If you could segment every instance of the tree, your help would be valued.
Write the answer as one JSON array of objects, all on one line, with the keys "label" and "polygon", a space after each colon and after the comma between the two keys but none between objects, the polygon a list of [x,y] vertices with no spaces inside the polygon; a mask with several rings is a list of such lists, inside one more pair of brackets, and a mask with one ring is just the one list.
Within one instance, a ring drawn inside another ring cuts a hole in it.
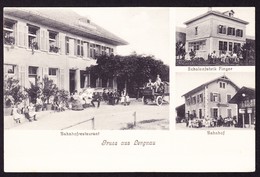
[{"label": "tree", "polygon": [[242,53],[242,55],[244,60],[248,65],[251,59],[252,62],[253,61],[255,60],[255,42],[253,41],[248,41],[241,47]]},{"label": "tree", "polygon": [[23,91],[23,87],[20,85],[19,84],[19,80],[11,77],[6,77],[4,81],[4,97],[5,105],[6,107],[10,107],[13,103],[14,104],[21,102],[24,98],[25,100],[26,96]]},{"label": "tree", "polygon": [[186,54],[185,49],[185,44],[184,44],[180,41],[176,43],[176,58],[179,59],[183,59],[184,58]]},{"label": "tree", "polygon": [[55,95],[57,92],[58,91],[58,87],[56,86],[57,85],[52,82],[54,81],[48,78],[49,77],[44,77],[43,80],[43,84],[42,82],[43,87],[42,89],[43,101],[46,102],[46,100],[49,105],[50,97]]},{"label": "tree", "polygon": [[135,92],[135,87],[141,87],[147,82],[149,78],[155,79],[158,73],[164,81],[169,81],[169,66],[165,65],[162,61],[156,59],[152,56],[136,55],[138,54],[134,53],[128,56],[118,56],[120,55],[115,56],[111,55],[111,56],[104,55],[97,58],[97,65],[87,68],[87,70],[91,75],[92,77],[96,78],[100,78],[105,80],[109,78],[117,77],[119,82],[122,81],[124,82],[124,87],[126,87],[129,93]]}]

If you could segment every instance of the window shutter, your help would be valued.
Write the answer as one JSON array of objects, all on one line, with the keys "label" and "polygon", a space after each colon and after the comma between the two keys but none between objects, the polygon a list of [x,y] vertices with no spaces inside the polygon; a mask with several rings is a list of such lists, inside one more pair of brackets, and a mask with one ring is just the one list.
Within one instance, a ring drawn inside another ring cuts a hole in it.
[{"label": "window shutter", "polygon": [[221,102],[221,94],[218,95],[219,99],[219,102]]},{"label": "window shutter", "polygon": [[88,47],[88,43],[83,43],[83,52],[84,50],[83,55],[84,53],[84,58],[87,58],[89,54],[88,55],[89,52]]},{"label": "window shutter", "polygon": [[221,25],[218,25],[217,28],[217,33],[221,33]]},{"label": "window shutter", "polygon": [[223,26],[223,33],[226,34],[226,26]]},{"label": "window shutter", "polygon": [[66,45],[65,40],[65,34],[61,33],[59,33],[59,42],[60,54],[65,55],[65,43]]},{"label": "window shutter", "polygon": [[36,33],[37,37],[37,41],[39,49],[41,49],[41,33],[40,29],[36,31],[38,32]]},{"label": "window shutter", "polygon": [[45,30],[45,50],[48,51],[49,51],[49,32],[46,28]]},{"label": "window shutter", "polygon": [[46,67],[41,68],[43,69],[43,77],[42,75],[43,78],[48,77],[49,72],[48,74],[48,68]]},{"label": "window shutter", "polygon": [[213,118],[214,118],[213,114],[213,110],[214,109],[210,108],[210,117]]},{"label": "window shutter", "polygon": [[241,37],[243,37],[243,30],[240,31]]},{"label": "window shutter", "polygon": [[210,93],[210,100],[212,103],[213,99],[213,93]]},{"label": "window shutter", "polygon": [[19,78],[21,86],[25,86],[25,74],[26,74],[25,70],[25,66],[22,66],[22,64],[19,68]]},{"label": "window shutter", "polygon": [[28,27],[26,24],[24,27],[24,45],[27,49],[28,47]]},{"label": "window shutter", "polygon": [[25,23],[17,22],[17,37],[18,35],[17,39],[18,43],[17,41],[18,46],[23,47],[25,47],[24,40],[24,32],[26,23],[25,25]]},{"label": "window shutter", "polygon": [[74,56],[74,39],[69,39],[69,54],[70,56]]}]

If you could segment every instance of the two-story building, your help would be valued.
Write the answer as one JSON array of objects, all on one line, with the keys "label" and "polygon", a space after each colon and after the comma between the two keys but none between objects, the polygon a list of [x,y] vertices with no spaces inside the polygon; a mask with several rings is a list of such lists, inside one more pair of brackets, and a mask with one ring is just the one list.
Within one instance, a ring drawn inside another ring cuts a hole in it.
[{"label": "two-story building", "polygon": [[239,88],[236,84],[232,82],[229,78],[224,75],[201,85],[184,94],[183,96],[185,99],[185,111],[186,117],[191,117],[189,116],[197,117],[201,119],[206,118],[216,118],[221,116],[223,118],[228,117],[232,117],[237,116],[237,105],[229,103],[230,99],[235,95]]},{"label": "two-story building", "polygon": [[222,52],[236,53],[239,48],[246,42],[246,28],[247,22],[238,18],[234,17],[234,11],[232,10],[224,12],[213,11],[210,7],[209,10],[205,13],[189,20],[184,23],[187,27],[186,28],[186,44],[187,58],[189,58],[189,53],[192,49],[196,51],[196,57],[201,57],[208,60],[208,55],[215,51],[217,56],[220,56]]},{"label": "two-story building", "polygon": [[82,17],[75,12],[67,9],[57,8],[4,8],[3,32],[4,54],[4,74],[19,79],[21,85],[26,87],[30,86],[30,82],[35,83],[37,79],[47,76],[53,80],[59,88],[67,90],[71,92],[88,87],[106,87],[117,88],[116,78],[111,78],[106,81],[91,77],[89,73],[86,73],[86,67],[96,64],[96,56],[105,54],[110,55],[116,53],[116,47],[119,45],[126,45],[127,42],[97,25],[86,17]]},{"label": "two-story building", "polygon": [[238,108],[238,126],[241,127],[254,127],[255,125],[255,89],[247,87],[242,87],[232,98],[229,102],[230,103],[237,104]]}]

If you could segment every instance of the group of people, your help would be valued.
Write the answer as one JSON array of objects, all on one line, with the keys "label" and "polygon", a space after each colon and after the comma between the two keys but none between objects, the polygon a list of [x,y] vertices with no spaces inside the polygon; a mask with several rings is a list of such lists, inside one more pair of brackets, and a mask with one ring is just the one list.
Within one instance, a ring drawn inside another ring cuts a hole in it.
[{"label": "group of people", "polygon": [[[236,53],[234,52],[222,51],[220,57],[220,62],[223,63],[239,63],[243,58],[241,52]],[[215,64],[217,60],[218,57],[217,56],[216,51],[214,51],[210,54],[209,55],[209,59],[211,64]]]},{"label": "group of people", "polygon": [[161,75],[157,75],[156,80],[157,81],[153,82],[152,81],[150,78],[147,84],[146,83],[146,87],[148,87],[155,90],[155,92],[158,92],[159,90],[160,85],[161,87],[162,82],[160,76]]},{"label": "group of people", "polygon": [[125,87],[122,92],[121,90],[121,95],[120,92],[116,90],[117,89],[111,90],[103,89],[102,98],[102,100],[106,102],[110,105],[114,105],[119,103],[119,102],[125,105],[129,105],[130,103],[128,93],[127,94]]},{"label": "group of people", "polygon": [[23,103],[18,103],[14,105],[13,104],[11,114],[13,118],[16,123],[21,123],[23,118],[25,118],[29,120],[29,122],[36,121],[37,121],[36,115],[37,115],[34,108],[34,106],[31,102],[29,105],[27,105]]},{"label": "group of people", "polygon": [[194,117],[196,118],[187,118],[186,121],[186,127],[192,128],[194,127],[198,128],[203,127],[209,128],[207,127],[223,127],[221,126],[227,127],[231,127],[231,126],[235,127],[237,124],[237,122],[236,117],[230,118],[232,117],[222,118],[222,116],[220,116],[216,118],[204,118],[204,117],[201,119]]}]

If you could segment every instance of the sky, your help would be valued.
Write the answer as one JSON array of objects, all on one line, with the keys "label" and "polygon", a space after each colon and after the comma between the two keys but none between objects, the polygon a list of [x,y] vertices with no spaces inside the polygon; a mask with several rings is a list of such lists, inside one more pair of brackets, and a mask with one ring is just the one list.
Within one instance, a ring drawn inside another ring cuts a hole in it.
[{"label": "sky", "polygon": [[182,95],[199,86],[207,82],[217,78],[223,76],[224,74],[240,88],[244,86],[248,87],[255,88],[255,73],[253,72],[243,72],[243,74],[240,72],[225,73],[217,72],[212,73],[208,72],[200,72],[196,73],[184,72],[179,72],[181,73],[176,73],[175,78],[175,85],[179,85],[174,90],[176,94],[175,102],[176,106],[178,106],[184,103],[184,99]]},{"label": "sky", "polygon": [[[222,12],[230,10],[232,10],[235,12],[234,17],[239,18],[248,22],[250,22],[249,23],[246,28],[246,34],[251,36],[255,36],[255,8],[253,7],[213,7],[212,10]],[[174,8],[175,10],[175,16],[177,16],[175,23],[176,23],[176,26],[183,27],[185,27],[185,23],[184,25],[183,23],[195,17],[205,13],[208,11],[208,7],[193,7],[191,8]]]},{"label": "sky", "polygon": [[169,42],[170,38],[169,23],[169,8],[143,8],[139,7],[131,8],[109,8],[73,8],[74,11],[83,16],[87,16],[90,20],[121,38],[128,42],[130,45],[120,46],[117,47],[117,54],[122,55],[128,55],[134,52],[134,51],[138,54],[153,55],[157,59],[162,60],[165,64],[169,64]]}]

